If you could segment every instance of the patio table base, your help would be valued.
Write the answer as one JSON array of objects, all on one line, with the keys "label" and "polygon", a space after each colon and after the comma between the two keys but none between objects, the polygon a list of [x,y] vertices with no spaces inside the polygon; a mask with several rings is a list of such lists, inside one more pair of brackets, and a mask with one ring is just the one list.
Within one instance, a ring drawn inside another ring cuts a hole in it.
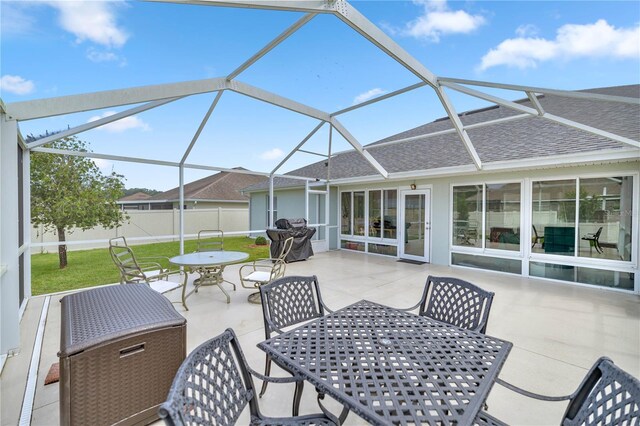
[{"label": "patio table base", "polygon": [[255,292],[249,295],[247,299],[249,303],[257,304],[261,304],[261,295],[259,291],[257,292]]}]

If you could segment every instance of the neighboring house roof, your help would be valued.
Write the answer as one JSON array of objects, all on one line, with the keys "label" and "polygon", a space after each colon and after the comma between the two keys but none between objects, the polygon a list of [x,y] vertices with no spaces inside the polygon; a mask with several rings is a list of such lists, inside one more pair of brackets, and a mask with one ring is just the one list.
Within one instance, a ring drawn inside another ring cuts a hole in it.
[{"label": "neighboring house roof", "polygon": [[[242,188],[268,180],[265,176],[228,172],[220,172],[215,174],[184,185],[184,200],[247,202],[249,197],[241,193]],[[157,194],[145,201],[154,202],[179,201],[179,186],[170,190]],[[237,170],[247,170],[242,168],[234,168]]]},{"label": "neighboring house roof", "polygon": [[117,201],[120,202],[126,202],[139,201],[143,201],[148,200],[152,196],[143,192],[137,192],[132,194],[122,197]]},{"label": "neighboring house roof", "polygon": [[[528,117],[467,130],[474,147],[484,165],[495,162],[515,161],[627,148],[633,147],[598,135],[555,123],[539,117]],[[367,150],[389,173],[434,170],[450,167],[472,166],[473,162],[456,132],[441,134],[436,133],[453,128],[449,118],[445,117],[367,145]],[[640,106],[624,103],[563,97],[555,95],[545,95],[537,97],[545,112],[635,140],[640,140]],[[378,173],[357,151],[351,150],[331,158],[330,180],[374,176]],[[522,114],[517,111],[501,106],[495,106],[458,114],[464,126]],[[622,86],[584,90],[586,92],[640,98],[640,85]],[[327,177],[327,168],[325,160],[288,172],[292,175],[322,179]],[[301,180],[274,177],[274,187],[297,187],[301,185]],[[246,191],[262,190],[268,187],[268,182],[250,186]],[[414,137],[409,141],[386,145],[383,143]],[[516,102],[526,106],[533,107],[527,98]]]}]

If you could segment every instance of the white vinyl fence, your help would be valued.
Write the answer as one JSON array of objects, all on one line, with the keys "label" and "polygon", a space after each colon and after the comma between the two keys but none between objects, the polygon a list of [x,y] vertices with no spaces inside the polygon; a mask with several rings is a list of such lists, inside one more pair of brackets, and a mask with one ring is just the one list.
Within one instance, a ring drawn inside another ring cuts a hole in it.
[{"label": "white vinyl fence", "polygon": [[[99,227],[84,231],[77,229],[70,233],[66,232],[66,237],[68,250],[80,250],[84,249],[106,247],[106,240],[114,237],[125,236],[129,244],[145,244],[164,241],[175,241],[179,239],[179,209],[171,210],[127,211],[129,218],[122,226],[112,229],[107,229]],[[206,229],[219,229],[227,233],[245,234],[249,235],[249,208],[213,208],[211,209],[189,209],[184,211],[185,238],[195,238],[198,231]],[[44,232],[42,225],[32,228],[32,253],[57,252],[58,235],[52,231]]]}]

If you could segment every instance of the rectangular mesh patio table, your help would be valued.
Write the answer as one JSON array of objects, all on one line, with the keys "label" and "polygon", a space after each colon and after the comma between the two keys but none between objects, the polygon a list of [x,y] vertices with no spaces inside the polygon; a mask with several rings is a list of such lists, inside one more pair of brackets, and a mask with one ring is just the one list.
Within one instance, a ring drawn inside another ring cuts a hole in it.
[{"label": "rectangular mesh patio table", "polygon": [[278,365],[303,377],[321,392],[332,397],[353,412],[374,425],[403,424],[471,424],[482,406],[512,346],[508,342],[368,301],[364,300],[260,343],[258,347],[268,353]]}]

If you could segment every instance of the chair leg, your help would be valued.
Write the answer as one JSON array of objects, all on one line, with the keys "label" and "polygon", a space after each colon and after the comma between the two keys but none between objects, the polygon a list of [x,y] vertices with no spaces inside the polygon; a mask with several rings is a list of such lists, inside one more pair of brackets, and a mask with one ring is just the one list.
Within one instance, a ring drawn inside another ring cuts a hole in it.
[{"label": "chair leg", "polygon": [[[265,366],[265,371],[264,375],[268,376],[270,375],[271,367],[271,357],[268,355],[266,355]],[[259,397],[262,397],[266,391],[268,385],[268,381],[263,381],[263,382],[260,393],[259,392]]]},{"label": "chair leg", "polygon": [[601,254],[603,253],[603,250],[601,246],[600,245],[598,240],[596,240],[595,243],[596,250]]},{"label": "chair leg", "polygon": [[292,410],[292,414],[294,417],[299,415],[299,411],[301,400],[302,394],[304,387],[304,381],[297,381],[296,384],[294,394]]}]

